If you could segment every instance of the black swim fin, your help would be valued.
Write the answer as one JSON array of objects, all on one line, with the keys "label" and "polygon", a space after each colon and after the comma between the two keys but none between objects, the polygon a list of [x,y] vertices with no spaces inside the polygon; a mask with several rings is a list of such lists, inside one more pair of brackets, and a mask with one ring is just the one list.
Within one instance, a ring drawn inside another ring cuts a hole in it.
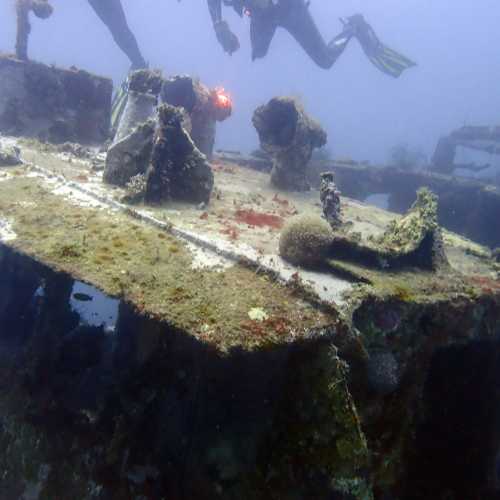
[{"label": "black swim fin", "polygon": [[403,71],[415,66],[417,64],[405,56],[382,44],[380,44],[376,51],[368,53],[365,51],[370,61],[381,71],[397,79],[401,75]]},{"label": "black swim fin", "polygon": [[395,78],[399,77],[403,71],[417,65],[412,60],[388,47],[381,42],[372,28],[364,19],[362,15],[358,14],[348,18],[344,23],[346,27],[352,31],[353,35],[357,38],[369,60],[381,71]]}]

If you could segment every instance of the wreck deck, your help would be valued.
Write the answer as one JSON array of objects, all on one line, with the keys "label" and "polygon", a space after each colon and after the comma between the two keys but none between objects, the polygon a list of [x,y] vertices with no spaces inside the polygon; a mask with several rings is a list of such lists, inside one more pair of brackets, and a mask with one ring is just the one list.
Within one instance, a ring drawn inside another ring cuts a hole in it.
[{"label": "wreck deck", "polygon": [[[98,165],[100,157],[90,150],[79,150],[78,155],[32,141],[20,141],[25,166],[0,170],[1,214],[5,240],[20,250],[97,286],[112,295],[124,294],[148,312],[164,316],[168,310],[172,319],[176,317],[168,300],[162,307],[155,287],[150,288],[143,277],[141,287],[133,273],[152,276],[159,273],[160,263],[165,263],[165,283],[172,283],[171,277],[181,271],[192,275],[192,281],[185,276],[184,291],[178,290],[179,298],[171,297],[177,303],[185,303],[181,296],[189,297],[193,291],[201,286],[200,276],[216,276],[208,290],[221,281],[239,287],[251,282],[260,291],[244,307],[265,307],[271,302],[264,289],[260,289],[263,278],[247,281],[253,273],[237,262],[244,258],[253,270],[258,268],[276,273],[283,281],[306,284],[320,301],[341,306],[346,303],[354,283],[333,274],[298,269],[282,260],[278,254],[278,243],[281,226],[293,215],[306,212],[320,214],[319,194],[315,189],[305,193],[279,193],[270,186],[268,175],[228,163],[214,163],[215,189],[209,207],[200,207],[174,202],[160,207],[142,206],[127,207],[118,203],[124,192],[119,188],[102,183],[102,173]],[[487,249],[458,235],[445,231],[446,252],[452,267],[459,274],[495,279],[498,275]],[[365,239],[379,235],[399,215],[344,197],[343,212],[345,221]],[[403,281],[407,282],[409,274],[417,274],[419,284],[429,274],[417,271],[406,274]],[[360,269],[356,272],[373,276],[373,271]],[[200,303],[209,298],[195,292]],[[157,277],[158,287],[162,286],[161,272]],[[220,296],[219,307],[223,309],[225,300]],[[249,273],[245,279],[237,273]],[[222,312],[214,312],[215,321]],[[182,287],[178,278],[175,288]],[[441,283],[445,293],[447,284]],[[142,240],[143,246],[135,248]],[[193,311],[190,303],[186,309]],[[380,278],[387,278],[385,271]]]},{"label": "wreck deck", "polygon": [[[320,213],[318,192],[278,193],[269,187],[269,175],[226,162],[214,162],[215,188],[210,206],[195,207],[177,203],[154,207],[121,205],[122,190],[102,184],[103,157],[92,150],[3,138],[2,142],[20,146],[24,165],[0,168],[0,284],[10,297],[0,304],[0,325],[28,324],[14,356],[10,333],[2,330],[0,371],[11,384],[0,393],[0,444],[11,452],[0,460],[7,479],[0,494],[7,498],[11,491],[43,491],[46,498],[61,498],[71,487],[71,498],[89,500],[100,486],[103,468],[112,479],[107,486],[123,498],[146,493],[157,477],[172,499],[180,483],[186,498],[296,498],[297,488],[307,487],[304,498],[322,498],[326,486],[358,500],[382,498],[386,492],[423,490],[414,499],[428,498],[412,459],[422,456],[420,463],[448,463],[450,452],[432,451],[436,443],[454,438],[454,428],[481,428],[481,438],[463,442],[461,451],[475,448],[487,458],[472,492],[483,488],[500,444],[496,423],[485,418],[499,409],[497,377],[490,376],[500,355],[499,270],[488,249],[450,232],[444,232],[445,251],[451,267],[434,273],[411,268],[397,274],[335,259],[319,273],[289,266],[277,254],[280,226],[296,213]],[[81,325],[69,306],[75,279],[121,300],[115,333]],[[344,197],[344,219],[365,239],[381,233],[399,215]],[[456,405],[468,405],[478,384],[483,388],[475,403],[480,410],[464,423]],[[422,418],[438,418],[446,408],[448,436],[439,427],[420,433]],[[430,377],[442,352],[449,357],[438,364],[451,373],[449,377]],[[46,284],[41,307],[31,302],[41,282]],[[444,488],[465,476],[459,463]],[[456,402],[452,389],[459,382],[466,387]],[[90,361],[85,357],[95,340],[101,342]],[[428,392],[441,390],[438,410]],[[56,437],[44,429],[61,420]],[[467,355],[468,370],[463,369],[460,347]]]},{"label": "wreck deck", "polygon": [[[142,206],[129,207],[118,203],[124,192],[119,188],[102,183],[101,157],[91,150],[77,149],[77,153],[31,141],[20,140],[25,165],[0,171],[0,216],[3,241],[13,247],[98,288],[110,295],[124,297],[146,312],[169,321],[219,345],[258,344],[259,338],[250,341],[248,312],[252,309],[263,310],[265,316],[287,324],[305,328],[331,321],[333,311],[348,308],[350,295],[360,295],[356,280],[347,280],[333,272],[315,272],[297,268],[283,261],[278,254],[278,243],[281,226],[293,215],[306,212],[320,214],[319,194],[315,189],[305,193],[277,193],[269,184],[268,174],[249,170],[236,164],[214,162],[215,188],[209,207],[201,207],[173,202],[160,207]],[[431,289],[440,294],[466,292],[479,277],[494,281],[499,275],[488,249],[446,230],[444,237],[447,255],[454,272],[443,281],[441,276],[417,270],[394,274],[365,269],[354,264],[344,265],[355,275],[379,283],[385,295],[398,294],[403,287],[414,296],[425,294]],[[379,235],[399,215],[347,198],[343,198],[343,217],[363,239]],[[329,313],[321,312],[307,304],[306,297],[327,306]],[[271,273],[277,281],[255,270]],[[296,291],[304,289],[303,297]],[[275,320],[268,324],[273,330]],[[4,139],[8,144],[16,141]]]}]

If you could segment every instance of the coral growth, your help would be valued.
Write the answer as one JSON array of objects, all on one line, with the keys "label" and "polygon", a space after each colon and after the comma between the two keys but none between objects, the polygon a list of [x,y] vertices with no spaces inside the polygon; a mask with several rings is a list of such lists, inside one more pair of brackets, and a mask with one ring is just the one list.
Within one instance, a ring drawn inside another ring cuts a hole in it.
[{"label": "coral growth", "polygon": [[0,142],[0,167],[5,166],[13,166],[21,164],[22,162],[20,158],[20,149],[15,146],[9,146],[3,147]]},{"label": "coral growth", "polygon": [[146,191],[145,198],[147,202],[154,203],[172,199],[198,203],[208,203],[214,183],[213,173],[205,156],[200,152],[183,126],[184,115],[180,109],[168,104],[161,104],[158,109],[158,124],[155,134],[151,159],[151,163],[146,173]]},{"label": "coral growth", "polygon": [[279,97],[272,99],[269,103],[256,109],[253,115],[252,121],[258,133],[262,149],[273,157],[273,167],[271,173],[271,184],[280,189],[299,191],[305,191],[310,188],[306,178],[306,168],[311,158],[313,149],[325,146],[327,139],[326,133],[320,125],[308,115],[297,101],[291,98]]},{"label": "coral growth", "polygon": [[398,221],[394,221],[387,230],[381,240],[382,243],[389,248],[399,250],[405,252],[413,250],[415,246],[420,240],[424,232],[429,231],[433,231],[438,228],[437,213],[437,196],[433,194],[430,190],[424,188],[417,191],[417,198],[407,214],[403,218]]},{"label": "coral growth", "polygon": [[342,224],[340,193],[334,181],[334,174],[331,172],[327,172],[320,174],[321,181],[320,186],[320,198],[323,208],[323,213],[328,223],[335,229]]},{"label": "coral growth", "polygon": [[130,179],[126,186],[127,191],[124,197],[123,201],[129,203],[137,203],[143,200],[146,188],[146,182],[144,174],[137,174]]},{"label": "coral growth", "polygon": [[135,92],[150,94],[155,96],[159,96],[163,83],[162,74],[160,70],[156,70],[140,69],[132,72],[129,77],[129,89]]},{"label": "coral growth", "polygon": [[441,228],[438,223],[438,197],[427,188],[423,188],[418,191],[416,200],[408,212],[399,220],[391,224],[378,243],[395,259],[413,261],[415,265],[427,268],[434,269],[447,264],[447,260],[444,251]]}]

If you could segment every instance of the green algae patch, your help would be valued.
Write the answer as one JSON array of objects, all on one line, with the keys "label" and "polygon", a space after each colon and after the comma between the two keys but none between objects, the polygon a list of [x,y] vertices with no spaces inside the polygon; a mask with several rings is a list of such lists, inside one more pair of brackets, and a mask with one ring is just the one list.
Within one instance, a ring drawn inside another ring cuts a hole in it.
[{"label": "green algae patch", "polygon": [[367,267],[354,262],[349,262],[337,259],[329,259],[328,264],[334,273],[346,276],[362,285],[354,292],[350,294],[350,300],[357,298],[374,295],[385,298],[398,298],[405,301],[412,301],[422,299],[436,299],[450,296],[450,294],[468,294],[471,290],[471,285],[465,276],[451,269],[434,272],[411,268],[397,272]]},{"label": "green algae patch", "polygon": [[427,233],[438,230],[439,228],[437,218],[438,202],[437,197],[429,189],[423,188],[417,192],[417,199],[405,216],[398,220],[391,222],[378,243],[389,252],[400,253],[408,253],[414,251],[421,242]]},{"label": "green algae patch", "polygon": [[[0,216],[10,222],[17,237],[10,245],[57,270],[64,271],[76,279],[90,283],[109,295],[119,297],[133,304],[141,312],[164,321],[224,350],[239,346],[249,349],[287,341],[306,332],[310,328],[331,324],[336,318],[335,312],[321,312],[305,301],[299,292],[277,283],[269,276],[257,273],[239,264],[220,272],[206,269],[193,269],[191,254],[184,243],[166,232],[142,223],[125,214],[97,208],[83,207],[49,191],[37,178],[17,177],[0,184]],[[251,320],[248,313],[255,308],[263,308],[268,316],[264,321]]]}]

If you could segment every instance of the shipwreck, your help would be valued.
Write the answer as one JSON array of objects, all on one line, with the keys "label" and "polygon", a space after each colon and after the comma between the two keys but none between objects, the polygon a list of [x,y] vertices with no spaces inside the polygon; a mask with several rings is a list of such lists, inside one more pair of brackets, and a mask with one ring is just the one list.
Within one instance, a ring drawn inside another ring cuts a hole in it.
[{"label": "shipwreck", "polygon": [[[310,163],[307,182],[301,171],[298,191],[280,191],[262,166],[269,160],[217,153],[210,163],[192,140],[183,110],[166,103],[108,150],[129,155],[126,176],[101,147],[109,131],[111,81],[74,70],[59,70],[4,56],[0,60],[0,84],[21,74],[23,85],[0,97],[1,158],[8,158],[0,166],[0,454],[0,498],[79,499],[167,498],[172,499],[438,499],[489,498],[498,493],[500,345],[500,269],[495,240],[471,222],[459,235],[443,217],[460,189],[476,189],[496,207],[496,191],[446,183],[438,174],[425,174],[427,191],[407,173],[402,193],[401,171],[370,171],[360,165]],[[375,208],[358,199],[384,182],[394,186],[390,210]],[[34,77],[52,89],[42,108],[30,106],[41,86],[32,86]],[[284,154],[280,148],[269,168],[281,173]],[[305,145],[307,161],[314,145],[324,143],[322,139]],[[129,154],[135,140],[141,147],[137,157]],[[324,176],[320,197],[320,170],[334,172]],[[290,134],[292,147],[297,154],[297,137]],[[186,187],[186,175],[196,179]]]}]

